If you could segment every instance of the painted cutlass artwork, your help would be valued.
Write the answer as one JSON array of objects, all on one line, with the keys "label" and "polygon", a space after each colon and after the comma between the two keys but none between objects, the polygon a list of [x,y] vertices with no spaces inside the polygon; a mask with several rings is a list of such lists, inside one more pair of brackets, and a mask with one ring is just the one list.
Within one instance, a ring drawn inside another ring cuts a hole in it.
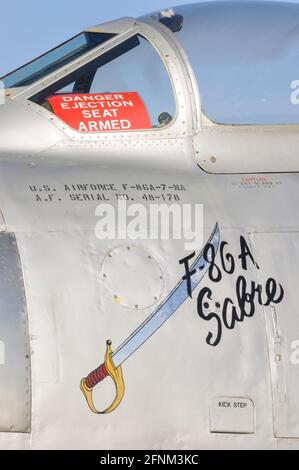
[{"label": "painted cutlass artwork", "polygon": [[[207,273],[213,258],[218,251],[220,240],[220,231],[217,222],[211,235],[205,246],[192,264],[190,270],[193,274],[191,278],[183,277],[161,303],[137,329],[113,352],[111,348],[111,341],[107,340],[105,359],[103,364],[93,371],[85,378],[81,380],[80,387],[83,394],[91,411],[98,414],[105,414],[114,411],[122,400],[124,395],[125,388],[121,366],[124,362],[156,332],[179,308],[184,303]],[[95,406],[93,400],[93,388],[108,376],[110,376],[114,382],[116,389],[116,395],[112,404],[103,411],[98,411]]]}]

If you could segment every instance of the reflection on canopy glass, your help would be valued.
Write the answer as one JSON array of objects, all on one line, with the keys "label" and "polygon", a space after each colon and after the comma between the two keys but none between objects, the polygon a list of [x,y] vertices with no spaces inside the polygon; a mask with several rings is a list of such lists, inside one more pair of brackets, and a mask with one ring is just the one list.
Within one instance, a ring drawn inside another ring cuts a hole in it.
[{"label": "reflection on canopy glass", "polygon": [[7,75],[2,78],[5,88],[24,87],[29,85],[64,66],[87,52],[95,48],[115,35],[114,34],[85,32],[78,35],[54,49],[46,53],[41,56]]},{"label": "reflection on canopy glass", "polygon": [[[299,123],[299,105],[292,104],[291,95],[294,91],[291,86],[294,80],[299,80],[299,6],[291,3],[244,1],[240,2],[209,2],[178,7],[165,12],[167,20],[163,20],[163,12],[150,15],[170,28],[185,48],[195,72],[198,81],[203,111],[210,120],[225,124],[285,124]],[[170,20],[172,13],[173,21]]]}]

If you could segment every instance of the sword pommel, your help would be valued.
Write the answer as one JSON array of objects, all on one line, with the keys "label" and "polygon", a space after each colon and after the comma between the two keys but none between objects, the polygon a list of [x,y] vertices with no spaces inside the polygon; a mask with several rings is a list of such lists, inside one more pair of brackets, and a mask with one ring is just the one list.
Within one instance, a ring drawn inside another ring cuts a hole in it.
[{"label": "sword pommel", "polygon": [[[112,411],[119,405],[123,398],[125,389],[124,384],[121,367],[115,367],[114,362],[113,364],[111,345],[113,343],[109,340],[107,340],[106,345],[106,350],[105,359],[104,363],[90,373],[87,377],[82,379],[80,384],[80,388],[85,398],[90,409],[95,413],[100,414],[104,414],[108,413]],[[97,385],[108,376],[110,376],[114,382],[116,389],[116,394],[115,398],[113,402],[108,408],[101,412],[97,410],[94,404],[93,399],[93,388]]]}]

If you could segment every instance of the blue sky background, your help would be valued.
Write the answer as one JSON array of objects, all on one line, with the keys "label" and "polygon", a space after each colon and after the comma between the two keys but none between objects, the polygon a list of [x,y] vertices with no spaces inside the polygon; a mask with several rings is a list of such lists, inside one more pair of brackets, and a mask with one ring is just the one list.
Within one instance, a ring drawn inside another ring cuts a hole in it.
[{"label": "blue sky background", "polygon": [[176,5],[196,3],[196,0],[148,0],[144,3],[140,0],[111,0],[107,1],[95,0],[48,0],[44,1],[38,0],[13,0],[1,4],[0,52],[0,76],[3,75],[43,53],[88,27],[93,25],[125,16],[137,17],[149,12]]},{"label": "blue sky background", "polygon": [[174,5],[197,3],[191,0],[148,0],[144,3],[140,0],[48,0],[44,1],[38,0],[11,0],[11,2],[1,2],[1,17],[0,42],[1,46],[0,75],[1,76],[18,67],[90,26],[125,16],[139,17],[143,14],[169,6],[169,2]]}]

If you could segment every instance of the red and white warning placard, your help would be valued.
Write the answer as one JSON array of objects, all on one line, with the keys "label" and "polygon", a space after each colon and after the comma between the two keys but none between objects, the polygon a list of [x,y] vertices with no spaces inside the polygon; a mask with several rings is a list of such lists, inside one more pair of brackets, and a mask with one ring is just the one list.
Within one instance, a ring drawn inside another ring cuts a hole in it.
[{"label": "red and white warning placard", "polygon": [[146,108],[142,100],[137,92],[123,92],[125,93],[101,94],[69,94],[55,95],[48,98],[49,103],[52,107],[54,114],[64,121],[67,124],[80,132],[120,131],[151,128],[151,122]]}]

